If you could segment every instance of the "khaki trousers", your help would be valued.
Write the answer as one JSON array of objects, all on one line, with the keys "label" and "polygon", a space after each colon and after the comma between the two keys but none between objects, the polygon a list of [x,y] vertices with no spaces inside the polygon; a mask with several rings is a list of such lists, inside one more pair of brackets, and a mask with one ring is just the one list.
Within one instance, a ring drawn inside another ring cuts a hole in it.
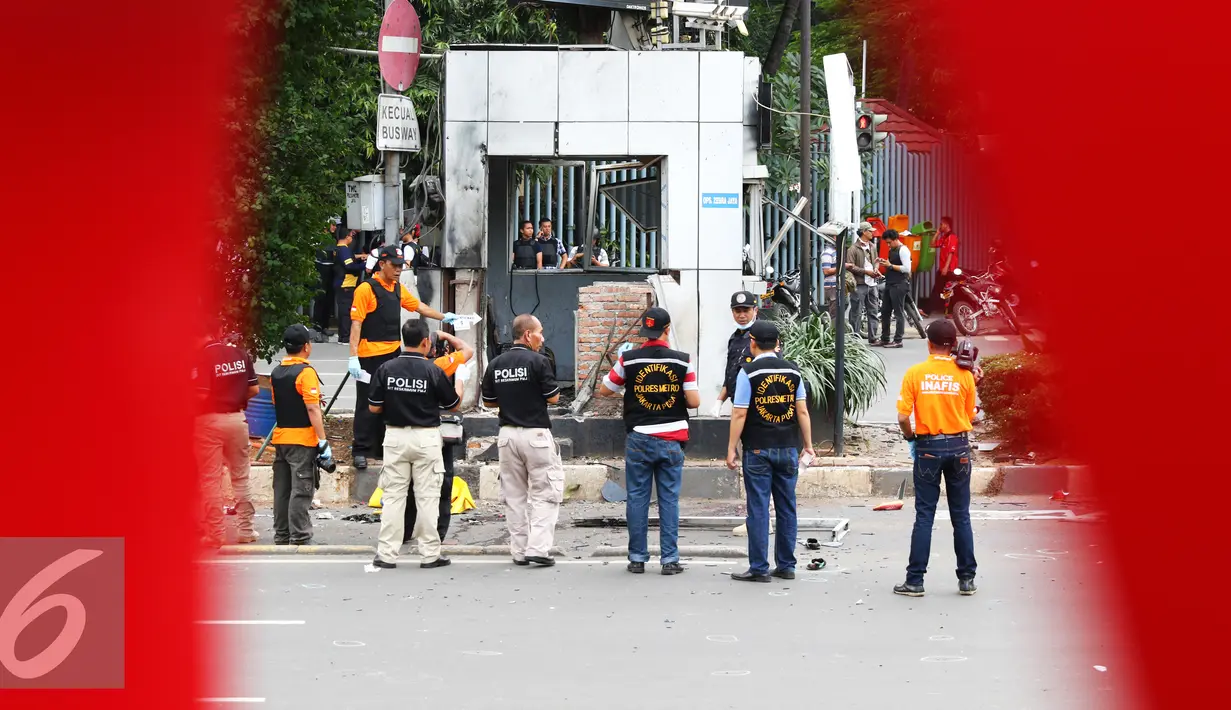
[{"label": "khaki trousers", "polygon": [[501,496],[504,502],[512,557],[520,561],[527,556],[548,557],[554,541],[554,534],[564,490],[564,474],[559,449],[555,442],[550,429],[503,426],[499,431],[498,443]]},{"label": "khaki trousers", "polygon": [[229,413],[213,413],[200,415],[195,418],[195,446],[204,511],[205,536],[222,541],[225,529],[221,497],[221,486],[225,470],[229,474],[231,486],[236,503],[236,512],[238,520],[238,533],[241,539],[254,536],[253,525],[254,510],[249,492],[250,454],[248,426],[243,412]]},{"label": "khaki trousers", "polygon": [[383,491],[381,500],[382,512],[376,557],[386,562],[395,563],[404,537],[405,515],[408,491],[413,480],[418,514],[412,536],[423,562],[434,562],[440,555],[441,542],[437,530],[437,521],[442,481],[445,470],[442,453],[443,441],[438,427],[387,427],[383,444],[384,464],[379,483]]}]

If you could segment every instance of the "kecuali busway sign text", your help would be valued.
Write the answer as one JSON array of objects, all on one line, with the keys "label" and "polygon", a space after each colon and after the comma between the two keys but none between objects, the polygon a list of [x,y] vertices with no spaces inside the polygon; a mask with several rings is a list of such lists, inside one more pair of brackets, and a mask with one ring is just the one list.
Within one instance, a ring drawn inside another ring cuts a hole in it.
[{"label": "kecuali busway sign text", "polygon": [[390,94],[380,94],[378,100],[378,118],[376,136],[376,149],[384,151],[416,152],[420,150],[420,137],[417,119],[411,99],[405,96]]}]

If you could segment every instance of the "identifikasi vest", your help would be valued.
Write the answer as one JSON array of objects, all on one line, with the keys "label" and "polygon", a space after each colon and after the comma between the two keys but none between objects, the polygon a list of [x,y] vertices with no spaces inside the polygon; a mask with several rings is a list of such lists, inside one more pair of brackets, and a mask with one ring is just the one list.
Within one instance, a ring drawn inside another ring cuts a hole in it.
[{"label": "identifikasi vest", "polygon": [[634,427],[689,420],[684,392],[684,381],[688,371],[689,355],[663,346],[653,345],[627,351],[623,356],[625,385],[623,414],[627,432],[633,432]]},{"label": "identifikasi vest", "polygon": [[802,378],[797,366],[781,357],[772,356],[755,360],[742,368],[748,377],[751,387],[751,396],[741,440],[747,449],[772,448],[797,448],[801,446],[802,438],[794,406]]}]

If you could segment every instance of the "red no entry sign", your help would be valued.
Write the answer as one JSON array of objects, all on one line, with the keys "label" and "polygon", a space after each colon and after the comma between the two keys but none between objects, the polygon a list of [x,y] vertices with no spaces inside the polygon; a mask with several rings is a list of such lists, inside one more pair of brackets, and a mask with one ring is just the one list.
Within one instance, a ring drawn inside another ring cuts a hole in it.
[{"label": "red no entry sign", "polygon": [[379,65],[382,77],[386,83],[398,91],[405,91],[411,84],[416,74],[420,58],[421,36],[421,26],[417,13],[408,0],[393,0],[385,11],[378,41]]}]

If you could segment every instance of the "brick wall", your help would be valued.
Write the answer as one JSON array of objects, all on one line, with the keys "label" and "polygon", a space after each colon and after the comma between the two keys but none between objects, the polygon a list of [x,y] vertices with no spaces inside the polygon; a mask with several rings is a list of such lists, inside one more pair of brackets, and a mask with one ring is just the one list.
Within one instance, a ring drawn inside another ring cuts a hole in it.
[{"label": "brick wall", "polygon": [[[636,324],[646,308],[655,304],[652,286],[644,282],[604,282],[582,287],[579,291],[579,307],[576,318],[576,380],[579,390],[597,362],[602,369],[597,376],[601,380],[614,361],[614,351],[621,342],[641,343],[645,340],[636,336]],[[608,351],[612,353],[612,359],[604,358]],[[631,327],[632,334],[622,337]],[[611,342],[605,343],[610,332]]]}]

